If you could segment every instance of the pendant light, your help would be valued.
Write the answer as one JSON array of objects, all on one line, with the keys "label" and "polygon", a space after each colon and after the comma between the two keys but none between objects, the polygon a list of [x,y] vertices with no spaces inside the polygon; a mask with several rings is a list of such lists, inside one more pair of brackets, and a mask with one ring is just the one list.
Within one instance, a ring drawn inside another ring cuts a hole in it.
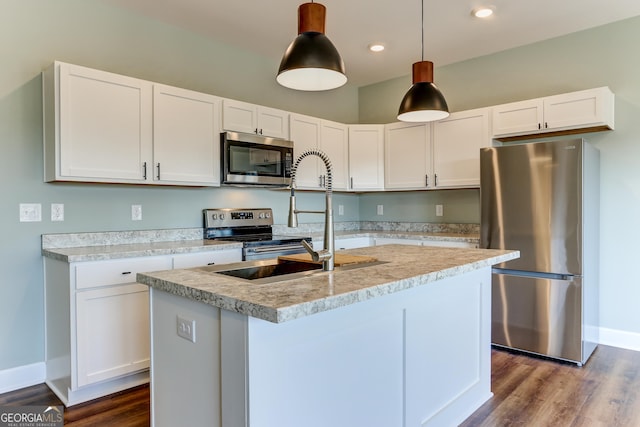
[{"label": "pendant light", "polygon": [[404,97],[401,102],[398,114],[398,120],[408,122],[426,122],[440,120],[449,116],[448,107],[445,98],[433,82],[433,63],[429,61],[424,61],[424,0],[422,0],[422,60],[413,64],[412,70],[413,84]]},{"label": "pendant light", "polygon": [[279,84],[292,89],[307,91],[319,91],[333,89],[344,85],[347,80],[344,63],[337,50],[330,40],[324,35],[326,9],[324,5],[312,2],[300,5],[298,9],[298,35],[286,50],[282,59],[276,79]]}]

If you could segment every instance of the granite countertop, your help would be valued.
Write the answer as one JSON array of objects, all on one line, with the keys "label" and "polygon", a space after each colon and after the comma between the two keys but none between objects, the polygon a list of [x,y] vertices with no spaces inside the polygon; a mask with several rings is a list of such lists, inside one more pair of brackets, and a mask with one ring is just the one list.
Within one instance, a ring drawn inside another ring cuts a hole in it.
[{"label": "granite countertop", "polygon": [[400,245],[381,246],[347,250],[340,253],[373,257],[386,263],[349,270],[336,270],[332,272],[320,272],[300,278],[286,279],[270,284],[262,284],[210,272],[205,268],[198,268],[145,273],[137,275],[137,281],[158,290],[164,291],[217,307],[276,323],[280,323],[407,289],[493,265],[519,257],[519,251],[449,248]]},{"label": "granite countertop", "polygon": [[[42,235],[42,256],[66,262],[74,262],[97,261],[113,259],[192,253],[242,248],[242,244],[233,242],[222,242],[202,239],[202,229],[177,229],[173,230],[154,230],[144,231],[56,234]],[[336,239],[342,239],[358,237],[381,238],[393,238],[432,241],[453,241],[471,243],[478,243],[480,236],[476,233],[463,233],[385,230],[348,230],[335,232]],[[289,234],[309,236],[316,240],[322,240],[324,233],[313,230],[286,229]]]},{"label": "granite countertop", "polygon": [[[361,237],[382,238],[393,238],[432,241],[446,241],[472,243],[479,244],[479,234],[475,233],[468,233],[464,234],[460,233],[444,232],[399,231],[391,230],[384,231],[379,230],[356,230],[352,231],[335,232],[336,239],[341,238]],[[323,236],[319,233],[312,233],[312,236],[321,240]]]},{"label": "granite countertop", "polygon": [[189,240],[124,244],[102,245],[59,248],[42,248],[42,256],[66,262],[74,262],[97,261],[123,258],[127,258],[195,253],[200,252],[207,252],[231,249],[242,249],[242,243],[226,242],[221,242],[201,239],[199,240]]}]

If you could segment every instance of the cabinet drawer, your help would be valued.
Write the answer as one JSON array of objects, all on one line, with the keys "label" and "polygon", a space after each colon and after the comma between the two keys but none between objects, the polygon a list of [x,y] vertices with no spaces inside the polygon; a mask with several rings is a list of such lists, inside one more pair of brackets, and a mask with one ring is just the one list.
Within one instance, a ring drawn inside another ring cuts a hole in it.
[{"label": "cabinet drawer", "polygon": [[171,261],[170,257],[152,257],[146,258],[111,260],[95,262],[80,263],[75,267],[76,281],[76,289],[82,289],[101,286],[131,283],[136,282],[136,273],[171,269]]}]

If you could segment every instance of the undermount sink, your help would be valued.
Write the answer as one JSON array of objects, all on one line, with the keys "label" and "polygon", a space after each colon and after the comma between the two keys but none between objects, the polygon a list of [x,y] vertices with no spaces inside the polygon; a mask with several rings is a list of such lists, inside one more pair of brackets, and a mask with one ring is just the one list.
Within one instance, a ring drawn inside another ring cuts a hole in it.
[{"label": "undermount sink", "polygon": [[267,260],[272,263],[268,263],[259,265],[246,266],[242,268],[227,270],[217,271],[217,273],[249,280],[253,280],[295,273],[307,272],[322,269],[322,264],[305,262],[276,260]]},{"label": "undermount sink", "polygon": [[[217,266],[210,266],[198,268],[200,270],[212,273],[221,274],[249,281],[253,283],[270,283],[302,277],[323,272],[321,263],[317,263],[276,259],[265,259],[267,260],[249,261]],[[377,261],[365,263],[345,265],[334,269],[338,271],[343,270],[348,270],[381,264],[384,262]]]}]

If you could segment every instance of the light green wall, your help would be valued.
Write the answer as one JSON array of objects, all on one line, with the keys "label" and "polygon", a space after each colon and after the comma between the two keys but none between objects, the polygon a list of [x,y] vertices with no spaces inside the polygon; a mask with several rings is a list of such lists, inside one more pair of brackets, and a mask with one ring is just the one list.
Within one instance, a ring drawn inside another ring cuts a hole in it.
[{"label": "light green wall", "polygon": [[[452,111],[457,111],[602,86],[609,86],[616,95],[615,111],[616,129],[612,132],[585,135],[601,151],[601,327],[640,334],[640,317],[637,313],[640,299],[640,280],[635,276],[633,266],[638,263],[638,254],[640,206],[640,57],[637,44],[640,39],[640,16],[616,23],[515,49],[442,67],[435,69],[435,81],[444,94]],[[409,77],[405,76],[378,84],[360,88],[360,121],[365,122],[394,122],[397,108],[410,83]],[[375,203],[393,204],[398,195],[383,195]],[[364,199],[361,203],[361,215],[370,214],[371,208]],[[446,214],[447,199],[443,199]]]},{"label": "light green wall", "polygon": [[[365,193],[360,196],[360,221],[396,221],[442,223],[479,223],[479,189],[461,189],[459,190],[421,191],[382,193]],[[436,216],[436,205],[443,205],[443,217]],[[383,205],[383,215],[377,215],[377,205]]]},{"label": "light green wall", "polygon": [[[348,123],[357,121],[357,89],[349,86],[325,93],[301,93],[280,87],[274,80],[280,58],[261,58],[249,53],[237,51],[174,27],[151,21],[95,0],[3,0],[0,19],[0,216],[0,370],[44,361],[43,273],[40,252],[40,235],[46,233],[102,231],[189,227],[202,227],[201,209],[209,207],[273,207],[277,224],[286,224],[287,195],[286,191],[154,187],[78,184],[43,184],[41,82],[40,71],[55,60],[59,60],[167,84]],[[44,221],[37,223],[21,223],[17,220],[19,203],[42,203]],[[358,195],[336,195],[334,204],[344,204],[345,215],[335,220],[357,221],[359,211]],[[298,192],[298,205],[305,208],[320,209],[324,206],[323,194]],[[65,222],[54,223],[50,220],[50,203],[65,203]],[[130,204],[143,204],[143,220],[135,223],[130,220]],[[309,221],[321,222],[321,218],[307,217]]]}]

